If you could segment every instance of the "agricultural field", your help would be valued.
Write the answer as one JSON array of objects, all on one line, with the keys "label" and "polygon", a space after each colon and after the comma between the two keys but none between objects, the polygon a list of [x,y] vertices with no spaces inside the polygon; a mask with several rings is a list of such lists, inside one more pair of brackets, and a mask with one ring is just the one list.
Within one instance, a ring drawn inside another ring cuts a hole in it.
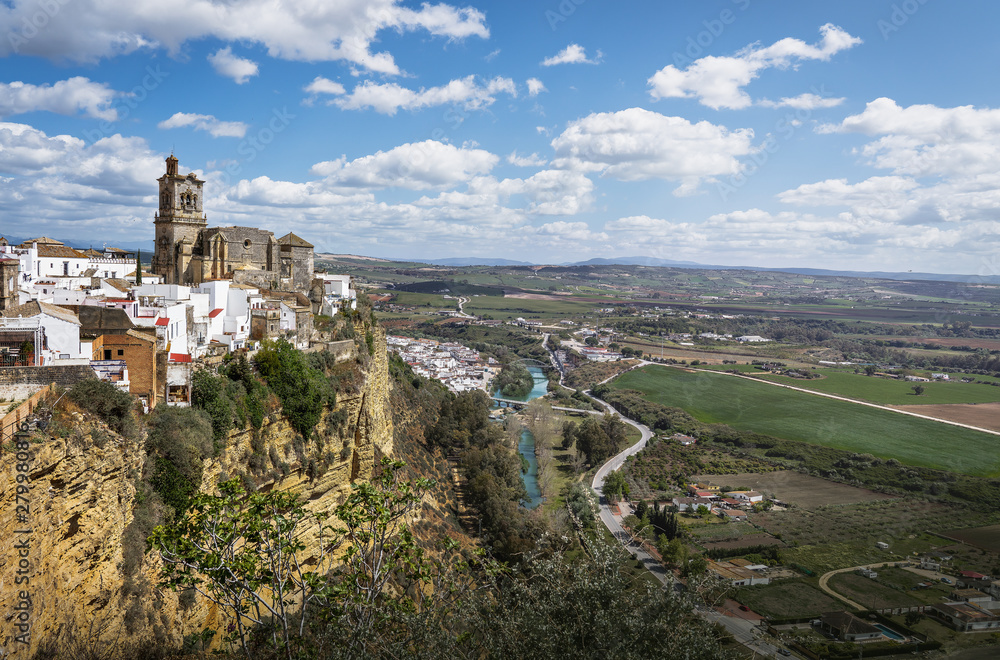
[{"label": "agricultural field", "polygon": [[854,504],[862,502],[896,499],[892,496],[787,470],[762,473],[714,474],[695,475],[692,479],[701,482],[709,481],[716,484],[730,486],[734,489],[752,489],[785,502],[799,509],[813,509],[821,506]]},{"label": "agricultural field", "polygon": [[866,607],[874,609],[912,607],[923,605],[924,601],[919,600],[908,593],[899,591],[880,582],[852,572],[835,574],[829,579],[828,586],[838,593]]},{"label": "agricultural field", "polygon": [[959,529],[940,532],[942,536],[960,541],[984,550],[996,553],[1000,553],[1000,525],[991,525],[983,527]]},{"label": "agricultural field", "polygon": [[785,580],[767,585],[744,587],[737,590],[734,599],[747,606],[753,611],[768,617],[779,618],[798,618],[818,616],[826,612],[845,609],[842,603],[803,580]]},{"label": "agricultural field", "polygon": [[996,431],[1000,431],[1000,403],[986,403],[984,404],[958,404],[906,406],[895,406],[901,410],[929,416]]},{"label": "agricultural field", "polygon": [[[869,453],[882,458],[895,458],[908,464],[952,471],[977,476],[1000,475],[1000,443],[992,435],[839,400],[816,396],[728,375],[705,371],[694,373],[676,368],[648,366],[627,373],[611,382],[614,388],[638,390],[653,402],[682,408],[702,422],[727,424],[735,428],[854,452]],[[952,449],[957,446],[963,447],[959,453]]]},{"label": "agricultural field", "polygon": [[[892,567],[882,567],[877,570],[878,574],[877,582],[889,589],[905,592],[920,604],[940,603],[954,590],[953,586],[944,584],[938,581],[930,581],[927,577],[902,568]],[[918,583],[932,583],[932,586],[925,588],[917,588]],[[866,601],[858,599],[859,604],[868,605]],[[832,578],[829,586],[834,586]],[[839,592],[839,588],[833,587]]]},{"label": "agricultural field", "polygon": [[467,313],[497,319],[511,319],[519,317],[560,319],[572,316],[580,316],[594,313],[595,306],[607,303],[595,303],[593,299],[577,300],[572,297],[539,296],[539,298],[519,298],[488,296],[473,297],[463,308]]},{"label": "agricultural field", "polygon": [[817,369],[822,378],[809,380],[780,375],[769,375],[759,370],[755,372],[761,379],[814,391],[885,405],[912,406],[934,404],[947,404],[1000,402],[1000,387],[954,381],[939,381],[920,383],[925,392],[918,396],[911,390],[915,383],[830,369]]},{"label": "agricultural field", "polygon": [[794,508],[789,510],[752,513],[750,521],[792,545],[815,546],[836,543],[845,539],[858,539],[873,547],[876,541],[890,541],[895,538],[904,538],[911,534],[921,534],[926,530],[952,529],[963,522],[971,527],[990,521],[990,517],[985,514],[950,505],[904,499],[890,499],[856,504],[823,506],[809,509]]}]

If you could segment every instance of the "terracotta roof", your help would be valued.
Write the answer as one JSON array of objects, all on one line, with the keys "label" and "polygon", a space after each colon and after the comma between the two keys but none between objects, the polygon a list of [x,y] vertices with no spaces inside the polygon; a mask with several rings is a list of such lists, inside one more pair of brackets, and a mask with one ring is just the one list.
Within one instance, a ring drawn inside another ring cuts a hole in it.
[{"label": "terracotta roof", "polygon": [[299,247],[314,248],[314,246],[291,232],[277,240],[280,245],[289,245],[293,247]]},{"label": "terracotta roof", "polygon": [[155,344],[156,341],[155,337],[151,336],[148,332],[144,332],[136,329],[128,329],[125,334],[132,337]]},{"label": "terracotta roof", "polygon": [[86,255],[70,247],[65,246],[61,244],[39,244],[38,249],[38,256],[49,258],[64,258],[87,259]]},{"label": "terracotta roof", "polygon": [[104,280],[104,282],[117,289],[124,292],[128,292],[131,291],[132,285],[124,279],[116,278],[109,278]]},{"label": "terracotta roof", "polygon": [[161,317],[156,320],[155,325],[158,326],[167,326],[169,323],[169,319],[166,317]]},{"label": "terracotta roof", "polygon": [[20,244],[25,248],[31,247],[32,243],[36,243],[40,245],[63,245],[65,244],[52,238],[44,237],[29,239]]},{"label": "terracotta roof", "polygon": [[192,362],[192,358],[190,354],[171,353],[170,352],[168,362],[188,363]]},{"label": "terracotta roof", "polygon": [[27,318],[36,316],[41,314],[45,314],[73,324],[80,325],[80,321],[76,314],[62,307],[47,303],[36,301],[31,301],[27,303],[2,311],[2,316],[8,318],[13,318],[22,317]]},{"label": "terracotta roof", "polygon": [[218,309],[213,309],[209,314],[209,318],[214,318],[218,316],[220,313],[224,311],[223,308],[216,308]]}]

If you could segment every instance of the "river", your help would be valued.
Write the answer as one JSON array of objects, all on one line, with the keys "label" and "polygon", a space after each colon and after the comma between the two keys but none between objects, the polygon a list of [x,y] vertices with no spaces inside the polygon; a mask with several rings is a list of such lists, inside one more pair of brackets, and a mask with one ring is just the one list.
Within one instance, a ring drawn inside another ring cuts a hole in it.
[{"label": "river", "polygon": [[[538,466],[535,451],[535,438],[529,430],[523,429],[518,446],[518,452],[527,460],[528,466],[527,472],[522,472],[522,476],[527,493],[527,499],[522,501],[522,505],[529,509],[536,507],[543,502],[538,483]],[[546,394],[548,380],[540,367],[527,367],[533,378],[534,382],[532,390],[524,397],[504,397],[512,400],[523,401],[527,402]]]}]

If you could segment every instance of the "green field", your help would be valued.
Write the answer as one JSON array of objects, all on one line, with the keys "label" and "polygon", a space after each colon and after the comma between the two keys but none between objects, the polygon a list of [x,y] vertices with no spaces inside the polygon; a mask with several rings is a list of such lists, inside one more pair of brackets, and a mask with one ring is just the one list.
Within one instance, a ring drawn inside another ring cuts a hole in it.
[{"label": "green field", "polygon": [[[762,375],[764,379],[805,389],[847,397],[884,405],[911,405],[934,404],[981,403],[1000,401],[1000,387],[969,383],[962,383],[957,381],[918,383],[924,387],[923,395],[916,396],[911,388],[917,383],[868,376],[835,370],[816,370],[825,378],[809,380],[773,375]],[[765,373],[758,370],[756,374]]]},{"label": "green field", "polygon": [[[467,313],[479,315],[488,315],[494,318],[515,318],[519,316],[561,318],[568,316],[593,314],[595,308],[602,306],[602,303],[596,303],[591,300],[584,301],[576,300],[568,296],[563,299],[542,299],[502,298],[494,296],[473,297],[463,308]],[[609,302],[614,299],[609,298]]]},{"label": "green field", "polygon": [[839,601],[824,593],[805,580],[786,580],[762,586],[743,587],[738,589],[734,597],[737,601],[746,605],[753,611],[766,616],[781,618],[794,618],[815,616],[834,610],[843,609],[843,605]]},{"label": "green field", "polygon": [[648,366],[626,373],[611,383],[615,388],[640,390],[650,400],[663,405],[683,408],[700,421],[707,423],[723,423],[739,429],[748,430],[781,438],[896,459],[909,464],[958,472],[978,476],[1000,475],[1000,437],[852,403],[825,398],[728,375],[704,371],[690,372],[670,367]]}]

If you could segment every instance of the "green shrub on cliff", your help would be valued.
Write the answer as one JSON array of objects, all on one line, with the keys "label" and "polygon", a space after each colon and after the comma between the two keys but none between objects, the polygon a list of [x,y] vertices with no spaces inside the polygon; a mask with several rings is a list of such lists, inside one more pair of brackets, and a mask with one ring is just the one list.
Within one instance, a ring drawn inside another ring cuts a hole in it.
[{"label": "green shrub on cliff", "polygon": [[204,460],[214,454],[213,433],[211,421],[205,412],[196,409],[161,406],[150,420],[146,444],[146,449],[151,460],[150,483],[165,503],[173,508],[178,513],[186,509],[191,497],[200,488]]},{"label": "green shrub on cliff", "polygon": [[83,409],[98,416],[111,428],[122,436],[130,438],[134,437],[138,428],[133,415],[135,400],[130,394],[118,388],[110,382],[94,378],[78,382],[72,386],[67,395],[71,401]]},{"label": "green shrub on cliff", "polygon": [[335,405],[336,393],[323,372],[311,366],[305,355],[283,339],[273,341],[265,340],[263,348],[254,356],[253,361],[258,371],[281,401],[284,413],[288,418],[293,428],[308,439],[320,419],[324,405]]}]

